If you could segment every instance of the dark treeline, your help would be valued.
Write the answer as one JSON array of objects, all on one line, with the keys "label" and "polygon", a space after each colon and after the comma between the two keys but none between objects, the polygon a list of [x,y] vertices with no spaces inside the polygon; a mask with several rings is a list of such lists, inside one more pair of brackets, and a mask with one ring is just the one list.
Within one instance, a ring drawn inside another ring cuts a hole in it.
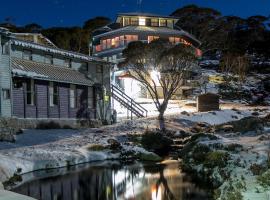
[{"label": "dark treeline", "polygon": [[[178,9],[171,14],[173,16],[179,17],[180,19],[177,25],[186,31],[191,33],[202,42],[201,48],[205,55],[213,56],[217,52],[232,52],[236,54],[243,54],[248,53],[262,59],[269,59],[270,55],[270,22],[269,17],[263,16],[252,16],[245,19],[235,16],[223,16],[219,11],[209,8],[205,8],[194,5],[190,5]],[[89,40],[93,31],[97,28],[101,27],[111,22],[111,20],[105,17],[97,17],[92,19],[87,20],[82,27],[61,27],[43,28],[39,25],[34,23],[19,27],[9,22],[2,23],[0,26],[3,26],[15,32],[36,32],[41,33],[55,43],[58,47],[83,53],[88,54],[88,48]]]}]

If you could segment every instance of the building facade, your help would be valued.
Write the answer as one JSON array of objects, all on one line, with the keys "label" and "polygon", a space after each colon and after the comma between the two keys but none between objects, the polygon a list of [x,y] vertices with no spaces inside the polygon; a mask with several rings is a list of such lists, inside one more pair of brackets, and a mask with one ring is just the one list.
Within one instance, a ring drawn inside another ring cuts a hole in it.
[{"label": "building facade", "polygon": [[156,39],[162,38],[167,39],[174,44],[182,43],[193,46],[198,55],[200,54],[200,50],[198,49],[200,42],[190,34],[176,26],[178,19],[170,16],[162,16],[153,14],[141,13],[122,13],[118,15],[115,23],[108,25],[97,30],[94,34],[92,45],[92,49],[93,55],[97,56],[107,61],[118,63],[122,58],[122,52],[127,46],[130,42],[137,41],[150,42]]},{"label": "building facade", "polygon": [[99,109],[104,110],[104,105],[110,113],[110,104],[108,99],[105,103],[104,97],[110,89],[110,64],[98,58],[84,55],[79,53],[72,52],[57,48],[52,42],[40,34],[18,33],[12,33],[5,29],[0,27],[0,89],[1,93],[0,104],[0,117],[32,118],[45,119],[51,118],[56,119],[97,119],[102,118]]},{"label": "building facade", "polygon": [[[177,26],[178,19],[174,17],[143,13],[122,13],[117,15],[116,23],[110,24],[95,31],[91,46],[93,55],[110,62],[117,64],[123,60],[122,51],[127,47],[130,42],[139,41],[149,43],[154,40],[159,39],[166,39],[175,45],[181,43],[192,46],[197,56],[202,56],[199,47],[201,43],[191,35]],[[134,99],[143,98],[151,98],[147,91],[145,89],[138,81],[131,78],[126,75],[125,71],[123,71],[116,69],[112,77],[113,83],[120,86],[128,96]],[[190,94],[193,88],[190,80],[189,83],[177,91],[177,96],[186,96]],[[162,94],[162,88],[158,88]]]}]

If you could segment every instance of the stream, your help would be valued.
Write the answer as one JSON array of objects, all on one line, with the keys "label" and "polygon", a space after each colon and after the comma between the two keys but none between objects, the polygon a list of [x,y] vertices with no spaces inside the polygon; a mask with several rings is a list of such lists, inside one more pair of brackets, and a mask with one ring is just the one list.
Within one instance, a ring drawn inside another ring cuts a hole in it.
[{"label": "stream", "polygon": [[10,190],[41,200],[136,200],[200,200],[209,199],[206,191],[200,188],[198,184],[194,183],[190,177],[182,172],[177,161],[170,161],[159,163],[144,163],[138,162],[130,164],[123,164],[117,161],[108,161],[104,162],[99,162],[74,166],[68,168],[64,168],[38,171],[29,173],[22,175],[23,182]]}]

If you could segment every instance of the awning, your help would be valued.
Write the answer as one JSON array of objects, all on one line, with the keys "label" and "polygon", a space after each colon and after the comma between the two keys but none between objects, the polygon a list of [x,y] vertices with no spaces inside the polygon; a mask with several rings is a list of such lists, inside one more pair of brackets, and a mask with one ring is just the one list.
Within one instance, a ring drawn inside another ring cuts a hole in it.
[{"label": "awning", "polygon": [[53,65],[26,60],[16,58],[12,58],[12,73],[14,77],[25,77],[34,79],[51,81],[67,83],[81,85],[93,86],[95,84],[94,81],[89,78],[84,74],[78,71],[60,66]]}]

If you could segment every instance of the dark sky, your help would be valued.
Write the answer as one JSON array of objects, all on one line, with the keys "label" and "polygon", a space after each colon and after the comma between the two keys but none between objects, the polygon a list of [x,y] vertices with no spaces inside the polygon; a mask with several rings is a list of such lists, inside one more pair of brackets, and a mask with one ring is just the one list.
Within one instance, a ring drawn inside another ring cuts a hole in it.
[{"label": "dark sky", "polygon": [[0,22],[3,22],[7,18],[11,19],[16,25],[23,25],[34,22],[38,23],[44,27],[55,26],[66,26],[81,25],[88,19],[97,16],[106,16],[114,19],[117,12],[132,12],[140,10],[140,6],[138,6],[137,2],[142,1],[142,11],[163,14],[169,14],[177,8],[190,4],[195,4],[206,7],[210,7],[219,10],[225,15],[237,15],[243,17],[260,14],[261,15],[270,16],[270,0],[1,0]]}]

